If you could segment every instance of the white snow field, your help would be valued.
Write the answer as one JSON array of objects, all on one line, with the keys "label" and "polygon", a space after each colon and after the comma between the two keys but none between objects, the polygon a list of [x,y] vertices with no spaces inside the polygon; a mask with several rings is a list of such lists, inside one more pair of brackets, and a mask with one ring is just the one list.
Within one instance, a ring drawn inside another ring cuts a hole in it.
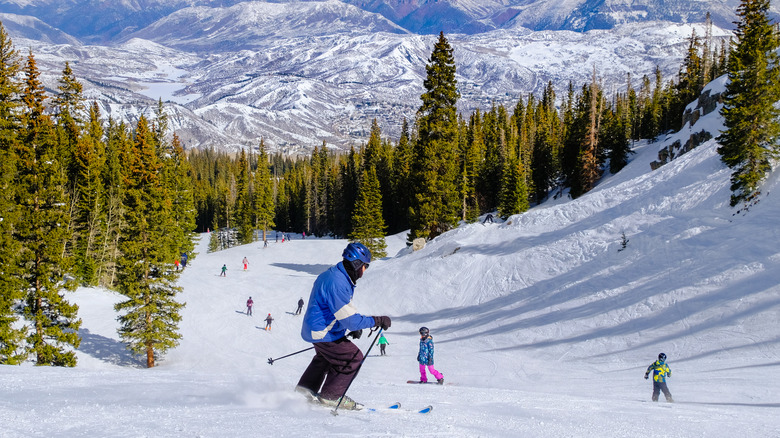
[{"label": "white snow field", "polygon": [[[306,302],[315,277],[339,259],[346,241],[294,237],[291,242],[258,243],[207,254],[208,235],[201,238],[196,253],[181,278],[183,310],[182,341],[151,369],[142,368],[143,359],[129,354],[119,340],[113,304],[122,298],[113,292],[83,288],[67,296],[80,305],[82,343],[77,368],[0,366],[0,437],[382,437],[386,436],[429,437],[780,437],[780,228],[780,199],[776,174],[766,183],[760,203],[738,215],[729,205],[729,170],[720,162],[714,139],[653,172],[649,165],[661,147],[707,126],[717,132],[719,118],[711,114],[696,125],[655,144],[638,144],[630,164],[619,174],[605,177],[595,190],[576,200],[558,198],[498,224],[466,224],[430,242],[415,254],[406,249],[403,235],[388,237],[390,258],[374,261],[355,291],[355,304],[362,314],[391,316],[387,357],[372,349],[347,395],[370,407],[381,408],[399,400],[408,409],[435,407],[427,416],[408,411],[343,411],[334,417],[329,409],[309,404],[293,389],[312,356],[311,350],[267,364],[268,360],[311,347],[300,339],[301,316],[292,315],[301,296]],[[447,385],[410,385],[405,381],[419,378],[416,360],[419,326],[429,327],[436,343],[436,368],[444,374]],[[650,402],[651,384],[642,374],[659,352],[665,352],[673,374],[668,383],[676,403]],[[253,317],[242,314],[250,294],[256,303]],[[372,341],[367,330],[357,344],[366,352]],[[268,312],[275,318],[271,332],[262,329]],[[226,278],[217,276],[223,263],[229,266]],[[249,258],[249,270],[243,273],[241,261]],[[620,252],[623,232],[629,243]]]}]

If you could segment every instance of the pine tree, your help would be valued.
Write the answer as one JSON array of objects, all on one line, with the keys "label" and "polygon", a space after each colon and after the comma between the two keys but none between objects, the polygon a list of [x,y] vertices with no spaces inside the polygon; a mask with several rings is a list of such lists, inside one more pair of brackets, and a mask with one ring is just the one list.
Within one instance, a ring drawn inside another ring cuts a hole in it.
[{"label": "pine tree", "polygon": [[165,155],[163,161],[165,172],[163,173],[165,180],[163,186],[167,188],[171,198],[171,208],[170,212],[174,226],[170,231],[169,236],[172,240],[174,254],[186,253],[192,254],[194,247],[193,239],[195,227],[195,211],[194,196],[192,188],[192,169],[178,135],[174,133],[172,137],[169,153]]},{"label": "pine tree", "polygon": [[76,242],[74,246],[74,254],[77,274],[82,283],[86,285],[97,285],[100,259],[96,257],[100,240],[105,231],[105,201],[103,172],[105,168],[105,145],[103,141],[103,132],[100,122],[99,108],[96,103],[90,107],[89,130],[77,139],[76,148],[74,152],[73,167],[75,171],[74,190],[75,207],[72,214],[71,220]]},{"label": "pine tree", "polygon": [[349,236],[350,241],[363,243],[371,251],[373,256],[378,259],[386,256],[385,226],[382,214],[382,198],[375,167],[371,166],[363,171],[357,199],[352,217],[352,231]]},{"label": "pine tree", "polygon": [[413,148],[412,142],[409,131],[408,121],[404,118],[398,143],[393,154],[392,177],[392,202],[391,202],[393,214],[389,220],[389,229],[390,233],[395,233],[407,229],[409,226],[408,213],[411,202],[412,184],[410,179],[411,171]]},{"label": "pine tree", "polygon": [[27,293],[23,314],[32,325],[27,341],[38,365],[75,366],[77,358],[71,348],[78,348],[80,341],[77,331],[82,321],[77,318],[78,306],[66,302],[62,290],[73,288],[74,284],[65,279],[70,267],[70,261],[65,255],[65,245],[68,238],[65,180],[57,149],[57,143],[54,124],[45,111],[45,93],[34,57],[30,51],[24,70],[25,81],[22,93],[24,112],[22,116],[22,137],[18,148],[17,201],[21,216],[15,228],[15,236],[22,246],[20,254],[24,268],[22,275]]},{"label": "pine tree", "polygon": [[124,154],[125,204],[125,228],[120,243],[121,257],[118,262],[118,290],[128,299],[115,305],[115,310],[119,311],[120,337],[127,343],[130,350],[137,354],[145,354],[147,367],[155,366],[156,357],[179,343],[178,323],[181,319],[179,311],[185,305],[176,301],[176,294],[182,289],[175,284],[179,274],[173,267],[176,242],[171,236],[176,224],[171,213],[173,197],[161,181],[160,174],[164,165],[160,160],[155,137],[143,115],[139,120],[135,132],[135,140]]},{"label": "pine tree", "polygon": [[456,222],[459,209],[459,200],[456,183],[457,177],[456,157],[458,144],[458,130],[456,104],[459,97],[455,75],[456,69],[451,47],[442,31],[434,48],[426,68],[427,76],[424,82],[425,91],[421,96],[422,104],[418,111],[418,136],[413,157],[412,175],[414,195],[410,212],[410,240],[420,237],[431,239],[453,227]]},{"label": "pine tree", "polygon": [[112,287],[115,283],[117,267],[117,261],[119,257],[119,242],[124,224],[124,194],[125,188],[122,164],[125,160],[122,155],[130,150],[131,139],[127,128],[124,123],[117,123],[110,117],[106,133],[105,166],[103,177],[105,200],[105,222],[103,238],[98,251],[98,271],[97,276],[101,285]]},{"label": "pine tree", "polygon": [[236,177],[236,201],[234,209],[241,243],[245,244],[253,242],[254,237],[253,216],[251,206],[251,197],[249,187],[250,183],[249,166],[245,151],[242,149],[239,156],[238,167],[238,174]]},{"label": "pine tree", "polygon": [[257,168],[254,179],[255,183],[254,202],[254,207],[256,220],[255,227],[261,229],[263,233],[263,241],[267,239],[267,231],[275,226],[274,219],[275,206],[274,199],[274,181],[271,176],[265,144],[262,139],[259,148],[259,154]]},{"label": "pine tree", "polygon": [[24,339],[26,335],[26,328],[17,326],[18,317],[15,307],[24,296],[24,288],[19,270],[18,258],[20,247],[19,243],[12,234],[16,223],[19,221],[19,209],[16,203],[16,188],[15,184],[17,168],[16,150],[19,146],[18,134],[20,126],[17,117],[20,86],[16,79],[21,66],[19,56],[4,28],[0,23],[0,249],[0,307],[0,364],[18,364],[25,360],[27,353],[24,348]]},{"label": "pine tree", "polygon": [[506,168],[503,173],[502,188],[500,195],[500,202],[498,208],[498,212],[501,218],[505,219],[512,215],[521,213],[525,211],[529,208],[528,197],[528,191],[525,182],[525,178],[523,174],[523,168],[518,157],[510,157],[505,164]]},{"label": "pine tree", "polygon": [[717,149],[723,162],[733,170],[731,177],[731,207],[743,203],[748,207],[757,201],[761,183],[771,169],[771,159],[777,156],[780,133],[779,111],[776,106],[780,96],[780,70],[777,52],[780,45],[777,31],[769,18],[770,0],[743,0],[737,10],[740,20],[737,25],[736,36],[728,61],[728,76],[730,81],[724,95],[724,105],[721,111],[726,129],[718,138],[721,146]]}]

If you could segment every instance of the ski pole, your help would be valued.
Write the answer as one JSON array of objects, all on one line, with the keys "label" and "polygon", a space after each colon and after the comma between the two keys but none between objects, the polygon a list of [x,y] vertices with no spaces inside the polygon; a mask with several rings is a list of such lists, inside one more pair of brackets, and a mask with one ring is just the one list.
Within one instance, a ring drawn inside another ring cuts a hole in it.
[{"label": "ski pole", "polygon": [[355,379],[362,366],[369,354],[374,345],[377,341],[379,337],[383,330],[380,328],[377,334],[366,353],[361,361],[352,378],[343,393],[339,400],[339,402],[332,412],[331,410],[332,415],[338,415],[337,411],[341,404],[349,388]]},{"label": "ski pole", "polygon": [[275,361],[291,356],[313,349],[314,348],[313,346],[290,354],[274,359],[270,358],[268,358],[268,363],[269,365],[273,365],[274,361]]}]

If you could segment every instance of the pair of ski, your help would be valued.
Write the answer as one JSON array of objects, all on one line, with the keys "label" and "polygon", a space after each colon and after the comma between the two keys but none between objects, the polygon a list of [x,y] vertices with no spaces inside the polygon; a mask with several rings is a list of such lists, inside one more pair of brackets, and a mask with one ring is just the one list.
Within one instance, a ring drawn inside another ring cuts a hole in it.
[{"label": "pair of ski", "polygon": [[[376,412],[384,410],[393,410],[402,411],[401,404],[400,402],[397,402],[383,409],[371,408],[367,408],[365,409],[371,412]],[[433,408],[432,405],[429,405],[424,408],[419,410],[411,410],[408,412],[415,412],[421,414],[427,414],[431,412]]]}]

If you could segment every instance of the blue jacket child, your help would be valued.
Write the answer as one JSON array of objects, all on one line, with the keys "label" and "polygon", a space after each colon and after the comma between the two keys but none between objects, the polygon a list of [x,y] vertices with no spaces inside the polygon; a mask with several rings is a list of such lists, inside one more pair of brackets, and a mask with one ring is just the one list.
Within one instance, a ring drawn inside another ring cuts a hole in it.
[{"label": "blue jacket child", "polygon": [[657,402],[661,391],[664,393],[667,402],[673,402],[672,396],[666,384],[666,378],[671,376],[671,369],[665,362],[667,357],[664,353],[660,353],[657,360],[650,365],[645,373],[644,378],[647,379],[651,371],[653,372],[653,387],[652,400]]},{"label": "blue jacket child", "polygon": [[421,336],[420,341],[420,345],[417,359],[419,363],[420,376],[420,383],[427,383],[426,367],[437,380],[438,385],[444,383],[443,375],[434,368],[434,346],[433,337],[431,336],[427,327],[422,327],[418,330]]}]

